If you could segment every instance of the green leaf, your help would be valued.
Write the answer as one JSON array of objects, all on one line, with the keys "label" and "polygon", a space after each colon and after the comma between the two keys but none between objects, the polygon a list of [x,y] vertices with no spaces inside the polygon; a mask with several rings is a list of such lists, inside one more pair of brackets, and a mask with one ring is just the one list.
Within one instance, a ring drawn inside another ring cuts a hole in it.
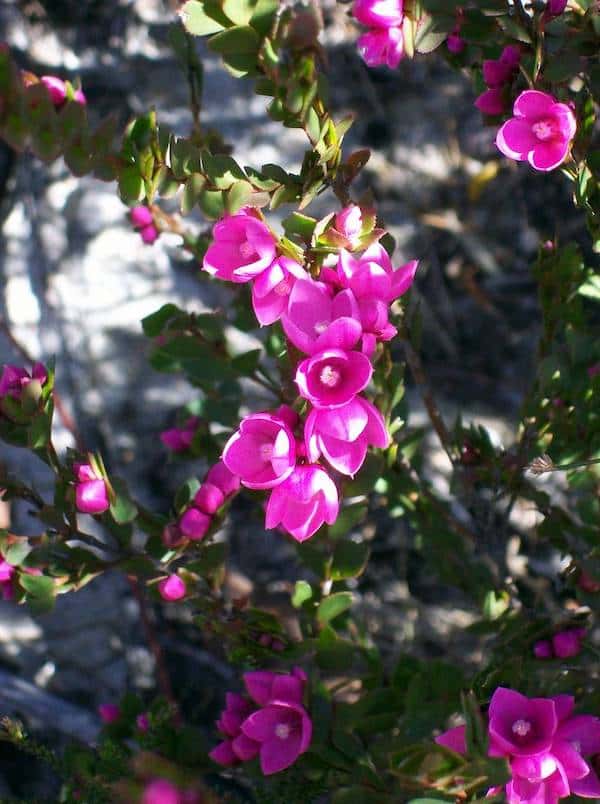
[{"label": "green leaf", "polygon": [[336,581],[357,577],[362,574],[367,564],[369,555],[369,548],[367,544],[363,542],[353,542],[348,540],[338,541],[335,547],[331,570],[331,578]]},{"label": "green leaf", "polygon": [[225,563],[227,555],[227,543],[220,542],[203,546],[199,557],[186,565],[186,569],[197,573],[202,576],[212,573]]},{"label": "green leaf", "polygon": [[[243,180],[239,180],[232,185],[227,194],[226,201],[226,205],[227,211],[231,214],[235,214],[243,207],[251,203],[253,194],[255,195],[253,186],[247,181]],[[267,194],[259,194],[264,196],[263,200],[265,205],[269,202],[270,198]],[[256,201],[251,205],[256,206]]]},{"label": "green leaf", "polygon": [[360,523],[364,520],[367,512],[367,505],[363,503],[361,504],[343,507],[334,524],[330,526],[329,533],[332,538],[336,539],[346,535],[356,527]]},{"label": "green leaf", "polygon": [[169,322],[178,315],[184,314],[175,304],[169,303],[164,305],[158,310],[144,318],[141,322],[144,334],[148,337],[157,337],[163,332]]},{"label": "green leaf", "polygon": [[225,206],[224,201],[223,192],[220,190],[204,190],[201,194],[199,200],[200,207],[207,218],[211,220],[217,220],[223,216]]},{"label": "green leaf", "polygon": [[231,21],[237,25],[245,26],[249,23],[256,9],[258,0],[223,0],[222,6],[224,12]]},{"label": "green leaf", "polygon": [[19,566],[30,552],[32,548],[27,539],[23,538],[12,544],[3,550],[3,557],[8,563],[14,566]]},{"label": "green leaf", "polygon": [[260,44],[259,36],[254,29],[249,26],[235,26],[212,37],[209,41],[209,47],[222,56],[225,63],[241,75],[255,70]]},{"label": "green leaf", "polygon": [[120,196],[124,203],[128,205],[141,201],[145,198],[144,182],[136,166],[130,166],[124,168],[120,173],[118,179],[118,188]]},{"label": "green leaf", "polygon": [[353,595],[349,592],[340,592],[329,596],[321,601],[317,610],[317,619],[323,625],[328,623],[349,609],[353,601]]},{"label": "green leaf", "polygon": [[114,520],[119,524],[126,524],[132,522],[137,517],[138,511],[137,507],[130,497],[125,483],[119,478],[115,478],[111,477],[110,482],[116,496],[114,501],[110,507],[110,513]]},{"label": "green leaf", "polygon": [[296,235],[306,242],[310,242],[317,222],[314,218],[302,214],[297,212],[293,212],[281,222],[287,236]]},{"label": "green leaf", "polygon": [[228,189],[239,180],[245,180],[246,176],[241,168],[233,158],[223,155],[214,155],[205,150],[202,155],[202,162],[204,171],[214,186],[218,189]]},{"label": "green leaf", "polygon": [[180,208],[183,215],[188,215],[196,205],[206,184],[206,179],[201,173],[194,173],[186,180],[181,199]]},{"label": "green leaf", "polygon": [[206,9],[210,8],[211,4],[204,3],[199,0],[187,0],[179,11],[179,15],[186,30],[191,34],[195,36],[204,36],[216,33],[223,30],[225,26],[207,14]]},{"label": "green leaf", "polygon": [[255,349],[237,356],[231,360],[231,366],[236,372],[243,376],[251,376],[256,370],[258,366],[260,358],[262,354],[262,349]]},{"label": "green leaf", "polygon": [[313,590],[309,583],[303,580],[300,580],[296,582],[291,600],[292,604],[295,608],[299,608],[308,600],[313,596]]},{"label": "green leaf", "polygon": [[52,578],[42,575],[32,575],[25,573],[19,575],[19,583],[26,592],[33,597],[38,598],[53,598],[54,594],[54,582]]}]

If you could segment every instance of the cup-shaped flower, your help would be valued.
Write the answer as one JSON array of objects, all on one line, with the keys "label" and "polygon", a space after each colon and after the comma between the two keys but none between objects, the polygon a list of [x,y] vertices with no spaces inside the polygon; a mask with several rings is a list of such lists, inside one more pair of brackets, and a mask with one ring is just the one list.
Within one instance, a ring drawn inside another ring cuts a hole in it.
[{"label": "cup-shaped flower", "polygon": [[251,214],[240,213],[224,218],[215,224],[213,231],[213,242],[209,247],[203,260],[203,269],[218,278],[238,283],[248,282],[268,268],[276,257],[276,242],[272,233],[265,223]]},{"label": "cup-shaped flower", "polygon": [[357,299],[375,298],[389,304],[407,292],[412,285],[419,264],[417,260],[412,260],[394,270],[390,257],[384,247],[379,243],[375,243],[368,248],[360,258],[356,258],[346,250],[341,249],[337,269],[340,282],[342,286],[351,290]]},{"label": "cup-shaped flower", "polygon": [[296,467],[292,473],[284,482],[273,489],[267,502],[265,528],[273,528],[280,526],[300,542],[307,540],[319,529],[323,523],[333,524],[337,518],[339,507],[338,492],[334,482],[322,467],[315,465],[301,465]]},{"label": "cup-shaped flower", "polygon": [[226,499],[238,491],[240,486],[240,478],[236,474],[232,473],[222,461],[217,461],[209,470],[206,476],[205,482],[209,483],[220,489]]},{"label": "cup-shaped flower", "polygon": [[576,656],[581,650],[581,643],[585,635],[585,629],[581,628],[569,629],[556,633],[552,638],[552,647],[554,655],[559,658],[566,658]]},{"label": "cup-shaped flower", "polygon": [[110,508],[110,503],[106,481],[97,471],[91,463],[74,463],[73,468],[75,476],[75,501],[76,507],[80,512],[94,515],[102,513]]},{"label": "cup-shaped flower", "polygon": [[178,575],[172,574],[158,582],[158,589],[159,593],[164,600],[170,602],[179,600],[185,597],[186,593],[186,586],[183,580]]},{"label": "cup-shaped flower", "polygon": [[302,705],[287,701],[274,700],[263,708],[249,716],[242,724],[242,731],[246,736],[260,745],[259,753],[261,769],[264,775],[271,775],[291,766],[309,747],[312,737],[312,722]]},{"label": "cup-shaped flower", "polygon": [[230,438],[224,448],[222,459],[226,466],[239,477],[243,485],[252,489],[268,489],[282,483],[292,472],[296,463],[295,439],[287,424],[276,415],[266,412],[249,415],[243,419],[238,430]]},{"label": "cup-shaped flower", "polygon": [[194,541],[200,541],[206,534],[212,522],[212,517],[208,514],[197,508],[192,506],[183,513],[178,522],[178,529],[185,538]]},{"label": "cup-shaped flower", "polygon": [[11,364],[4,365],[2,373],[0,376],[0,399],[8,396],[16,399],[20,399],[25,388],[35,380],[41,387],[45,384],[48,376],[46,367],[41,363],[34,363],[31,373],[22,367]]},{"label": "cup-shaped flower", "polygon": [[282,316],[282,324],[287,337],[298,349],[307,354],[312,354],[328,347],[351,349],[356,345],[362,333],[360,322],[360,314],[357,303],[349,294],[339,293],[332,298],[326,287],[311,280],[297,280],[289,297],[287,310]]},{"label": "cup-shaped flower", "polygon": [[509,158],[519,161],[527,160],[532,167],[541,171],[549,171],[555,169],[567,158],[577,126],[575,116],[570,106],[556,101],[552,95],[536,90],[527,90],[518,95],[513,108],[514,117],[506,121],[499,130],[496,139],[496,145],[503,154]]},{"label": "cup-shaped flower", "polygon": [[403,0],[355,0],[352,11],[353,16],[364,25],[369,27],[386,28],[401,26],[403,19]]},{"label": "cup-shaped flower", "polygon": [[382,448],[388,447],[389,439],[383,416],[373,404],[359,395],[343,406],[329,410],[314,408],[306,419],[304,430],[307,457],[312,462],[316,462],[322,454],[332,467],[343,474],[353,476],[360,468],[366,456],[367,450],[370,445]]},{"label": "cup-shaped flower", "polygon": [[295,282],[299,279],[307,279],[308,275],[300,264],[289,258],[282,256],[274,260],[271,265],[257,276],[252,285],[252,304],[257,319],[261,325],[269,325],[280,319],[287,309],[289,297]]},{"label": "cup-shaped flower", "polygon": [[521,756],[542,753],[548,750],[551,746],[558,723],[554,700],[541,698],[529,698],[511,689],[499,687],[494,693],[490,702],[489,713],[489,732],[491,740],[491,753],[496,756]]},{"label": "cup-shaped flower", "polygon": [[391,69],[396,68],[404,55],[404,44],[402,28],[397,27],[389,28],[374,28],[359,37],[357,44],[358,52],[367,66],[372,67],[386,65]]},{"label": "cup-shaped flower", "polygon": [[199,421],[199,417],[189,417],[182,427],[174,427],[160,433],[160,440],[166,447],[176,453],[185,452],[190,446],[198,427]]},{"label": "cup-shaped flower", "polygon": [[327,349],[304,360],[298,365],[295,380],[302,397],[309,400],[316,408],[330,409],[343,406],[349,402],[368,385],[373,372],[373,368],[368,358],[363,353],[352,351],[345,351],[341,349]]},{"label": "cup-shaped flower", "polygon": [[252,712],[256,710],[256,706],[246,697],[235,693],[226,693],[226,706],[216,724],[218,729],[226,738],[208,754],[218,764],[229,766],[254,758],[258,753],[260,745],[252,741],[241,732],[241,726],[243,722]]},{"label": "cup-shaped flower", "polygon": [[[67,101],[67,88],[65,82],[56,76],[48,75],[40,76],[40,82],[46,87],[53,105],[60,109]],[[75,90],[73,96],[73,100],[82,105],[86,105],[86,99],[84,93],[80,90]]]}]

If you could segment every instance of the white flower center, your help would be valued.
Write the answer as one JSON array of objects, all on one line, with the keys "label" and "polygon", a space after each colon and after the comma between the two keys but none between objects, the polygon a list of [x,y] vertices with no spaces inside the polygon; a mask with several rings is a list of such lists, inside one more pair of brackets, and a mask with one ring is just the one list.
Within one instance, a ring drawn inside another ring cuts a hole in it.
[{"label": "white flower center", "polygon": [[340,372],[334,367],[329,365],[325,365],[322,369],[320,375],[320,382],[330,388],[333,388],[338,385],[341,377]]},{"label": "white flower center", "polygon": [[256,254],[254,247],[248,240],[240,244],[239,249],[240,255],[244,258],[250,258]]},{"label": "white flower center", "polygon": [[270,461],[273,455],[273,443],[265,443],[260,446],[259,451],[260,456],[262,461],[266,462]]},{"label": "white flower center", "polygon": [[570,742],[574,750],[581,754],[582,747],[580,742],[576,740]]},{"label": "white flower center", "polygon": [[275,735],[279,738],[283,740],[287,739],[290,734],[290,729],[289,725],[279,723],[275,728]]},{"label": "white flower center", "polygon": [[315,333],[320,335],[321,334],[326,331],[329,325],[329,322],[323,321],[322,322],[318,322],[314,324],[314,329]]},{"label": "white flower center", "polygon": [[554,137],[555,129],[553,121],[548,119],[544,119],[539,121],[538,121],[532,125],[532,130],[539,141],[546,141]]},{"label": "white flower center", "polygon": [[527,736],[531,730],[531,722],[521,719],[519,719],[513,723],[512,728],[513,733],[521,737]]},{"label": "white flower center", "polygon": [[290,284],[287,280],[283,280],[274,288],[276,295],[284,296],[289,295],[291,289]]}]

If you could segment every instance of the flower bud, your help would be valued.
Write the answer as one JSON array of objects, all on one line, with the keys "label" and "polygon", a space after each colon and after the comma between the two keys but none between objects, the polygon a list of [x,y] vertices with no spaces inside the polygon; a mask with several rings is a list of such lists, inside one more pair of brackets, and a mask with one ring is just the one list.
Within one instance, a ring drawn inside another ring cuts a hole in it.
[{"label": "flower bud", "polygon": [[581,642],[585,635],[585,629],[581,628],[575,629],[568,629],[555,634],[552,638],[552,645],[555,656],[559,658],[567,658],[575,656],[581,651]]},{"label": "flower bud", "polygon": [[75,499],[76,507],[80,512],[94,515],[102,513],[110,508],[110,503],[106,481],[90,463],[74,463],[73,470],[76,478],[75,487]]},{"label": "flower bud", "polygon": [[549,640],[540,640],[535,643],[533,649],[534,654],[536,658],[541,659],[549,659],[553,658],[553,654],[552,645]]},{"label": "flower bud", "polygon": [[186,593],[186,587],[184,581],[177,575],[170,575],[158,583],[158,591],[163,599],[170,602],[179,600],[185,597]]},{"label": "flower bud", "polygon": [[204,537],[210,526],[212,520],[210,516],[197,508],[191,507],[181,516],[178,523],[179,529],[186,538],[195,541],[199,541]]},{"label": "flower bud", "polygon": [[98,706],[98,713],[101,719],[104,724],[110,724],[116,722],[120,718],[121,714],[119,706],[112,703],[103,703]]}]

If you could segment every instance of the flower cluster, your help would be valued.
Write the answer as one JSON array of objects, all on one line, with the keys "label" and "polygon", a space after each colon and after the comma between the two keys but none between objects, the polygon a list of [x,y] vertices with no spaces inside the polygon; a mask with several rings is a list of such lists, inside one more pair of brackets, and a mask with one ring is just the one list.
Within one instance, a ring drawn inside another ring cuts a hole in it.
[{"label": "flower cluster", "polygon": [[[213,516],[229,497],[239,490],[240,482],[239,477],[232,473],[223,461],[219,461],[210,468],[204,481],[194,496],[192,502],[181,515],[177,522],[167,525],[163,533],[163,541],[167,547],[174,547],[186,541],[199,541],[204,538],[212,522]],[[172,582],[171,587],[181,593],[181,584]],[[178,576],[169,576],[174,579]],[[178,596],[182,597],[185,591]]]},{"label": "flower cluster", "polygon": [[131,222],[133,226],[139,233],[143,242],[148,245],[152,245],[156,241],[159,236],[159,232],[155,224],[151,210],[147,206],[141,205],[132,208],[129,213]]},{"label": "flower cluster", "polygon": [[[252,302],[259,322],[265,324],[280,319],[288,341],[306,356],[296,366],[295,381],[301,397],[311,404],[303,425],[294,409],[286,406],[246,416],[223,450],[223,463],[246,488],[271,491],[266,510],[266,528],[281,526],[299,542],[310,538],[324,522],[332,525],[339,513],[338,491],[331,477],[318,462],[322,456],[334,470],[352,477],[362,466],[369,446],[386,448],[390,441],[382,414],[361,394],[370,382],[373,371],[371,358],[379,341],[389,341],[397,332],[389,320],[389,305],[411,287],[418,263],[413,260],[395,271],[386,250],[375,241],[358,257],[342,246],[336,263],[322,269],[319,280],[313,279],[300,264],[277,253],[277,243],[268,226],[252,212],[244,212],[223,219],[213,227],[214,241],[207,251],[203,268],[217,277],[238,283],[252,281]],[[367,241],[360,209],[352,205],[339,214],[325,236],[354,247]],[[199,520],[199,514],[187,512],[185,516]],[[182,532],[188,522],[179,522]]]},{"label": "flower cluster", "polygon": [[184,423],[182,427],[177,427],[171,428],[160,433],[160,439],[165,446],[170,450],[176,453],[186,452],[189,448],[197,431],[200,420],[198,417],[190,417]]},{"label": "flower cluster", "polygon": [[503,113],[505,108],[505,87],[510,84],[517,73],[521,55],[518,47],[513,45],[506,46],[498,59],[485,60],[483,64],[483,77],[488,88],[475,100],[475,106],[483,113],[487,115],[498,115]]},{"label": "flower cluster", "polygon": [[390,68],[396,68],[404,54],[404,44],[402,27],[404,18],[403,0],[355,0],[352,11],[354,17],[362,24],[370,29],[360,37],[357,44],[360,55],[369,67],[373,67],[385,64]]},{"label": "flower cluster", "polygon": [[33,365],[31,372],[22,367],[12,364],[4,364],[0,379],[0,414],[14,421],[22,421],[24,415],[26,419],[37,406],[42,390],[48,379],[48,372],[45,366],[38,362]]},{"label": "flower cluster", "polygon": [[534,645],[534,655],[539,659],[562,658],[567,658],[575,656],[581,651],[581,643],[585,635],[585,628],[575,628],[565,630],[554,634],[550,640],[539,640]]},{"label": "flower cluster", "polygon": [[518,161],[528,161],[531,166],[540,171],[551,171],[564,162],[569,153],[572,141],[576,132],[576,118],[570,106],[559,102],[551,95],[537,90],[526,90],[519,95],[514,104],[513,117],[505,122],[498,132],[496,139],[496,145],[505,156]]},{"label": "flower cluster", "polygon": [[[550,698],[529,698],[511,689],[500,687],[493,693],[488,712],[489,755],[509,759],[512,777],[505,789],[508,804],[554,804],[560,799],[573,794],[589,798],[600,797],[600,782],[594,768],[583,758],[600,752],[600,719],[587,715],[573,715],[574,697],[567,695],[560,695]],[[436,738],[436,742],[462,754],[466,754],[465,726],[458,726]],[[501,790],[494,788],[488,794],[498,794]]]},{"label": "flower cluster", "polygon": [[217,727],[225,739],[210,752],[209,756],[218,764],[229,766],[252,760],[258,756],[263,775],[270,775],[290,767],[309,747],[312,737],[312,722],[303,704],[306,676],[301,669],[295,667],[292,673],[280,674],[267,671],[256,671],[245,673],[243,677],[248,696],[235,693],[226,693],[226,707],[217,723]]}]

